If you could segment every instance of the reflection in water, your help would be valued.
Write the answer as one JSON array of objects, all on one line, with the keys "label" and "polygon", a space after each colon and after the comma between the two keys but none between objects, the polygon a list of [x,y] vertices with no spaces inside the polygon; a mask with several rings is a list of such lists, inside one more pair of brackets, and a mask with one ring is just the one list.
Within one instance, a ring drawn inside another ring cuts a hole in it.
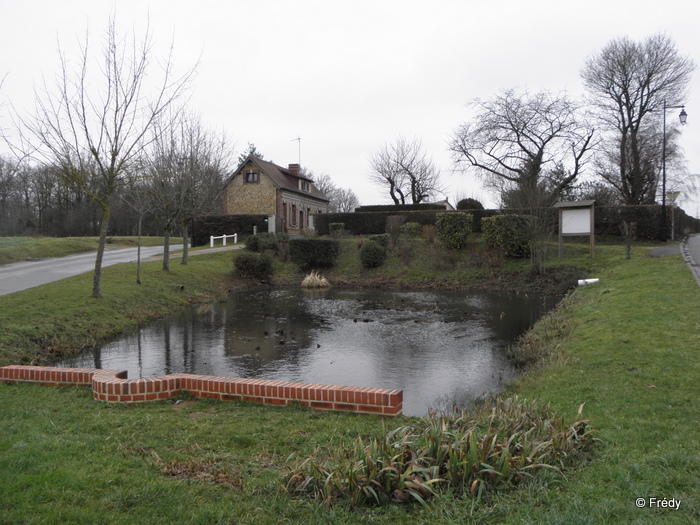
[{"label": "reflection in water", "polygon": [[447,399],[467,399],[497,392],[516,372],[502,351],[556,303],[554,299],[478,292],[414,292],[278,289],[234,292],[228,301],[208,309],[187,309],[90,353],[65,361],[62,366],[127,369],[130,377],[147,377],[182,372],[206,375],[273,379],[319,383],[404,389],[404,415],[423,415]]}]

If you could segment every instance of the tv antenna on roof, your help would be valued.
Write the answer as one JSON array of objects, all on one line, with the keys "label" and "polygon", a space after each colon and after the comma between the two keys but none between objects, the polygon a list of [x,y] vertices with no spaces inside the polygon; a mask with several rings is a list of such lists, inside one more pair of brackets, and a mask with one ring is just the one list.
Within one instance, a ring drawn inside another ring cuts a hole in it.
[{"label": "tv antenna on roof", "polygon": [[293,141],[297,141],[298,143],[298,163],[300,167],[301,165],[301,151],[300,147],[301,139],[299,136],[297,138],[290,140]]}]

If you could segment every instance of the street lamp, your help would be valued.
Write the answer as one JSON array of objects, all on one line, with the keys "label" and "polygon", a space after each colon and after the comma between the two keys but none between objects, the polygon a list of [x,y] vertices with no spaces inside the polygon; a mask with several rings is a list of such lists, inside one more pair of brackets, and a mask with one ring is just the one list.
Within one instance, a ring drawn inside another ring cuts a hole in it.
[{"label": "street lamp", "polygon": [[663,106],[663,139],[662,148],[662,201],[661,216],[660,241],[665,242],[667,238],[666,198],[666,109],[681,109],[679,116],[680,123],[684,125],[687,121],[687,114],[684,108],[684,105],[667,105],[664,99]]}]

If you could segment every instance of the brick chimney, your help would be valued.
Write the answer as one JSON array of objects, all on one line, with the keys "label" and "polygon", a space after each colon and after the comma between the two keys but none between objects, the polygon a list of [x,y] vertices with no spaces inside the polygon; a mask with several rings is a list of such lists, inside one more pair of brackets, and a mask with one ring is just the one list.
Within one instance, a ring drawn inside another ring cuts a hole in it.
[{"label": "brick chimney", "polygon": [[294,163],[288,165],[288,169],[291,173],[295,175],[299,175],[300,173],[300,169],[301,169],[299,164]]}]

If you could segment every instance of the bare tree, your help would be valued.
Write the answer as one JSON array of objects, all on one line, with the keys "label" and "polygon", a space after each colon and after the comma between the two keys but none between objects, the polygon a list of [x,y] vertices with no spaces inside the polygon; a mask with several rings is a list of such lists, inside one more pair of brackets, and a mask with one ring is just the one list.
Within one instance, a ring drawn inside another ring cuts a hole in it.
[{"label": "bare tree", "polygon": [[169,237],[175,228],[182,228],[184,251],[181,263],[188,264],[188,226],[192,220],[202,215],[210,214],[221,209],[221,196],[224,178],[233,168],[232,148],[226,136],[204,128],[199,118],[178,111],[160,125],[154,127],[153,147],[147,159],[151,209],[163,226],[165,244],[163,270],[169,270]]},{"label": "bare tree", "polygon": [[172,47],[164,62],[160,76],[152,87],[145,82],[157,77],[152,75],[151,59],[153,44],[151,33],[148,29],[140,42],[134,34],[131,38],[123,38],[117,32],[115,21],[111,18],[108,25],[103,48],[94,60],[87,36],[80,50],[80,59],[74,72],[64,52],[59,47],[60,69],[55,86],[50,87],[44,82],[42,90],[37,92],[35,114],[28,118],[18,117],[18,126],[22,139],[34,145],[33,151],[22,147],[24,152],[44,162],[58,164],[62,178],[82,187],[99,204],[101,211],[100,238],[95,265],[92,290],[93,297],[101,297],[101,269],[113,197],[130,169],[149,142],[148,131],[163,112],[186,93],[194,72],[194,68],[178,78],[173,73]]},{"label": "bare tree", "polygon": [[[602,172],[603,177],[617,188],[626,204],[654,204],[658,180],[661,152],[660,141],[663,106],[682,105],[695,64],[690,58],[682,56],[671,39],[663,34],[656,34],[640,42],[633,41],[626,37],[611,41],[597,54],[587,60],[581,72],[581,76],[597,115],[611,138],[603,152],[604,163],[615,168],[615,173],[609,170]],[[675,152],[668,150],[667,158],[672,157]],[[617,149],[617,154],[612,153],[611,148]]]},{"label": "bare tree", "polygon": [[532,264],[535,269],[542,272],[547,227],[545,212],[574,182],[582,171],[593,143],[594,131],[579,120],[578,107],[563,94],[555,95],[545,91],[532,95],[526,92],[521,93],[511,89],[503,92],[491,100],[472,102],[477,111],[474,120],[459,127],[453,135],[450,148],[453,153],[456,164],[464,169],[475,169],[479,175],[485,176],[492,186],[499,189],[503,203],[507,207],[524,208],[531,217],[529,231]]},{"label": "bare tree", "polygon": [[453,135],[450,147],[456,163],[464,169],[475,169],[497,185],[510,191],[519,190],[530,199],[538,199],[531,205],[546,205],[556,200],[562,191],[574,182],[583,169],[587,155],[592,146],[594,131],[580,122],[577,112],[579,108],[564,95],[554,95],[545,91],[532,95],[526,92],[520,93],[512,89],[504,91],[493,99],[487,101],[475,100],[472,104],[476,109],[476,116],[472,122],[461,125]]},{"label": "bare tree", "polygon": [[386,144],[374,153],[370,159],[370,170],[369,177],[371,181],[388,189],[391,198],[395,204],[405,204],[408,198],[412,204],[418,204],[442,191],[440,180],[440,172],[431,159],[423,150],[421,141],[417,139],[409,141],[401,137],[391,144]]},{"label": "bare tree", "polygon": [[336,186],[328,174],[323,174],[317,177],[313,176],[312,172],[305,172],[306,176],[312,179],[317,189],[329,199],[329,213],[339,213],[352,212],[355,208],[359,206],[359,200],[354,192],[350,189],[341,188]]}]

